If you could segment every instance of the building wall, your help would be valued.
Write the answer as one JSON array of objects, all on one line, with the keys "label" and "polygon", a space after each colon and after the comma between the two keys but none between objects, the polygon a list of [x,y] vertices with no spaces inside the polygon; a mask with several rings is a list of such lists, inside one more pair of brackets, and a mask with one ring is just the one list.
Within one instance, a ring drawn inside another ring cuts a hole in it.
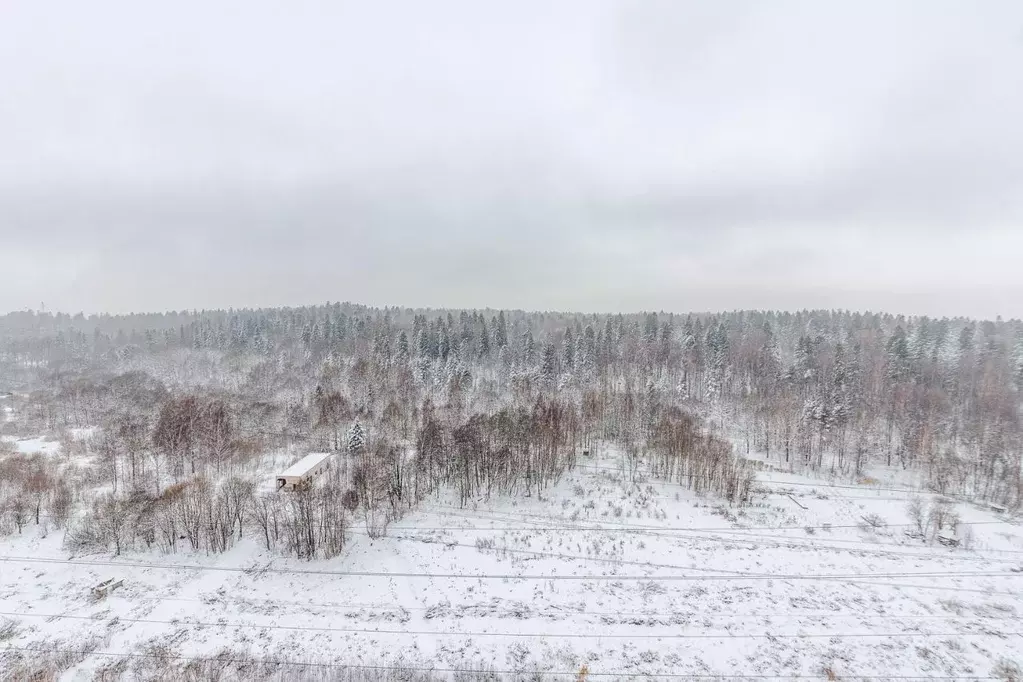
[{"label": "building wall", "polygon": [[329,460],[325,460],[314,468],[308,471],[302,476],[280,476],[274,477],[277,485],[282,478],[286,480],[285,486],[277,488],[277,490],[285,490],[289,491],[293,490],[300,484],[322,474],[330,465]]}]

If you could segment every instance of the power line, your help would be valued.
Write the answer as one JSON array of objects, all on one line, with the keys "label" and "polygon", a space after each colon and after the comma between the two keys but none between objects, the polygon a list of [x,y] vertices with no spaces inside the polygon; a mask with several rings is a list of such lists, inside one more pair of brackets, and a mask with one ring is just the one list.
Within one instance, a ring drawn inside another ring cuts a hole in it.
[{"label": "power line", "polygon": [[[685,532],[740,532],[750,530],[767,530],[842,529],[861,528],[865,523],[855,524],[791,525],[752,526],[735,526],[731,527],[715,526],[692,527],[631,524],[606,520],[584,520],[576,521],[566,520],[566,523],[611,523],[623,526],[625,528],[586,528],[568,525],[562,526],[503,528],[485,529],[447,526],[417,526],[415,530],[585,530],[602,530],[626,532],[633,529],[637,532],[653,531],[664,532],[674,531]],[[960,522],[956,525],[967,526],[1007,524],[1003,521],[978,521],[974,522]],[[884,524],[886,528],[907,527],[915,527],[914,523]],[[464,508],[436,506],[442,509],[462,509]],[[494,517],[481,517],[481,519],[501,520]],[[539,517],[539,515],[522,515],[527,516]]]},{"label": "power line", "polygon": [[[633,529],[637,532],[653,531],[662,532],[712,532],[739,533],[749,530],[792,530],[819,529],[823,530],[861,528],[867,523],[849,524],[798,525],[761,526],[741,526],[725,527],[721,526],[699,527],[667,526],[636,524],[603,519],[574,521],[567,519],[564,526],[544,526],[536,525],[532,527],[506,530],[531,530],[586,529],[568,525],[574,523],[609,524],[621,527],[623,532]],[[535,518],[551,521],[551,516],[535,514],[518,514],[498,511],[482,512],[474,511],[473,515],[461,514],[467,518],[479,518],[484,520],[507,521],[497,516],[481,516],[485,513],[506,515],[530,523],[529,518]],[[960,522],[956,525],[970,526],[985,525],[1010,525],[1004,521],[977,521],[975,522]],[[463,507],[435,505],[432,509],[448,509],[456,511],[470,511]],[[916,527],[916,523],[886,524],[882,528]],[[617,531],[618,529],[594,528],[592,530],[602,530]],[[430,513],[431,509],[423,509],[418,511]],[[438,531],[448,527],[437,527]],[[456,516],[460,514],[445,514]]]},{"label": "power line", "polygon": [[[965,616],[945,614],[913,614],[885,613],[859,614],[837,613],[833,611],[746,612],[646,611],[597,611],[577,610],[567,607],[535,612],[512,608],[492,609],[488,605],[472,604],[453,605],[445,603],[432,606],[409,606],[382,604],[369,604],[350,602],[289,602],[288,605],[311,609],[352,611],[435,612],[444,609],[460,612],[458,619],[470,619],[480,617],[490,617],[496,614],[520,616],[537,619],[551,619],[556,616],[614,616],[690,618],[702,620],[720,620],[736,618],[753,619],[762,618],[832,620],[947,620],[955,622],[994,621],[1016,620],[1010,616],[1001,617],[978,615]],[[105,596],[105,600],[123,601],[137,604],[141,601],[201,603],[210,606],[220,605],[251,606],[253,602],[245,599],[227,599],[223,597],[197,598],[161,596],[127,597],[115,594]],[[467,611],[483,611],[482,616],[472,615],[460,615]],[[35,594],[24,592],[8,592],[8,594]],[[309,616],[309,611],[303,611],[301,616]],[[280,606],[275,604],[275,612]],[[33,598],[33,603],[40,601]]]},{"label": "power line", "polygon": [[[442,545],[446,547],[458,547],[503,553],[581,561],[585,561],[654,568],[662,568],[678,570],[690,570],[704,572],[740,575],[772,575],[767,573],[752,574],[741,571],[733,571],[689,565],[665,564],[639,561],[613,557],[598,557],[574,555],[548,551],[500,547],[479,546],[474,544],[408,536],[390,535],[389,539],[413,541],[425,544],[431,544]],[[716,538],[695,537],[685,539],[706,540],[715,540]],[[358,531],[348,531],[361,536],[369,536],[369,534]],[[826,548],[841,551],[857,551],[853,549],[836,548]],[[927,559],[926,555],[901,555],[905,556],[919,556]],[[818,548],[811,544],[803,547]],[[728,542],[736,542],[723,539],[717,539]],[[984,560],[979,558],[973,558],[977,560]]]},{"label": "power line", "polygon": [[[58,653],[91,656],[207,662],[224,664],[229,663],[251,664],[257,660],[265,665],[322,668],[336,668],[385,671],[389,670],[402,671],[445,673],[477,673],[481,672],[504,675],[516,675],[532,672],[528,670],[495,670],[483,668],[449,668],[330,663],[321,663],[246,658],[206,657],[164,654],[125,653],[70,649],[57,647],[36,648],[7,645],[3,649],[28,652]],[[751,679],[774,680],[801,680],[814,679],[807,675],[776,675],[754,674],[724,675],[714,674],[668,673],[647,674],[628,671],[588,672],[587,677],[613,678],[622,679],[630,677],[685,679],[690,680],[744,680]],[[863,680],[897,680],[916,681],[939,680],[974,681],[999,679],[991,676],[900,676],[896,675],[874,676],[844,673],[848,676]],[[579,671],[545,671],[541,674],[556,676],[579,676]],[[817,675],[815,679],[826,679],[825,675]]]},{"label": "power line", "polygon": [[[905,632],[887,633],[784,633],[780,634],[764,633],[691,633],[637,634],[543,633],[529,632],[525,633],[435,630],[422,631],[399,629],[346,628],[322,626],[208,622],[198,621],[179,621],[123,617],[112,615],[108,619],[129,623],[186,626],[191,628],[210,627],[260,629],[316,632],[432,636],[544,638],[559,639],[622,639],[627,640],[668,639],[691,640],[724,639],[806,639],[901,638],[945,638],[950,637],[1023,636],[1023,632],[950,632],[928,633]],[[10,612],[0,612],[1,616],[24,617],[102,622],[107,619],[102,617],[59,614],[41,614]]]},{"label": "power line", "polygon": [[[653,568],[668,568],[678,570],[692,570],[725,574],[717,576],[707,576],[706,579],[722,578],[726,576],[733,576],[737,581],[748,577],[773,578],[776,574],[704,568],[703,567],[656,564],[606,558],[583,557],[546,552],[508,548],[488,548],[496,552],[518,553],[561,558],[599,561],[603,562],[645,566]],[[940,586],[899,584],[870,581],[847,580],[847,584],[862,585],[875,585],[961,592],[971,592],[985,594],[998,594],[1006,596],[1017,596],[1010,592],[999,592],[950,586],[946,587]],[[441,544],[480,549],[473,544],[437,542]],[[390,536],[394,539],[405,539],[432,544],[428,541],[415,538],[406,538],[398,536]],[[839,580],[842,578],[821,577],[820,580]],[[939,576],[957,576],[954,572],[943,573]],[[873,577],[888,577],[882,574],[867,574]],[[1013,571],[1009,575],[1023,576]],[[657,576],[651,576],[651,580],[657,580]]]},{"label": "power line", "polygon": [[[685,566],[670,564],[662,564],[621,559],[610,557],[588,557],[536,550],[494,547],[480,548],[473,544],[446,542],[441,541],[435,543],[428,540],[406,536],[388,536],[392,539],[418,542],[422,544],[442,544],[446,546],[454,546],[473,549],[493,551],[499,553],[506,553],[542,557],[607,563],[654,568],[660,568],[678,570],[689,570],[725,574],[737,574],[746,575],[741,572],[707,568],[689,565]],[[353,531],[353,534],[367,535],[369,534]]]},{"label": "power line", "polygon": [[[751,529],[778,530],[798,530],[807,528],[822,529],[860,528],[867,524],[863,522],[852,524],[825,524],[817,525],[801,524],[758,526],[750,526],[726,527],[722,526],[700,527],[667,526],[634,524],[607,519],[573,521],[569,519],[561,519],[567,524],[583,522],[608,524],[646,530],[694,530],[724,532],[736,532]],[[528,519],[533,518],[541,519],[548,523],[552,520],[549,515],[535,514],[517,514],[513,512],[491,511],[490,514],[503,514],[531,523]],[[958,525],[972,526],[977,525],[1008,525],[1015,528],[1020,525],[1003,520],[988,521],[959,522]],[[470,510],[465,507],[459,507],[437,504],[431,509],[448,509],[461,512],[474,510]],[[891,524],[885,523],[881,528],[916,527],[916,523]],[[624,502],[628,499],[623,497],[620,501]]]},{"label": "power line", "polygon": [[611,557],[589,557],[544,551],[497,547],[479,547],[473,544],[448,542],[440,541],[435,543],[430,540],[406,536],[388,536],[392,539],[413,541],[425,544],[442,544],[447,547],[453,546],[502,553],[519,554],[532,556],[596,562],[613,564],[677,570],[687,570],[728,575],[745,576],[753,575],[762,576],[772,575],[765,573],[753,573],[722,569],[716,569],[690,565],[665,564],[622,559]]},{"label": "power line", "polygon": [[[786,545],[778,543],[759,543],[763,546],[827,549],[835,551],[860,551],[914,558],[928,558],[957,560],[1000,561],[1000,557],[940,555],[914,552],[898,552],[891,550],[877,549],[874,543],[842,538],[828,538],[828,542],[864,545],[863,549],[834,547],[807,538],[745,533],[755,527],[725,528],[721,527],[699,528],[689,528],[670,526],[663,527],[632,524],[607,520],[575,521],[576,525],[546,526],[538,524],[527,527],[482,528],[458,526],[417,526],[409,528],[399,527],[393,529],[414,531],[435,530],[496,532],[501,531],[582,532],[632,533],[650,537],[658,537],[699,540],[711,542],[748,542],[741,536],[748,536],[754,539],[770,538],[802,543],[798,545]],[[488,516],[483,512],[464,514],[448,512],[436,512],[426,509],[421,512],[503,523],[518,521],[532,523],[529,518],[549,520],[548,516],[497,512],[513,517],[507,520],[498,516]],[[765,529],[846,528],[857,528],[861,525],[818,526],[760,527]],[[700,532],[715,532],[739,536],[736,540],[703,535],[685,535]],[[1009,550],[988,550],[994,553],[1012,555],[1023,555],[1023,551]],[[984,525],[1005,523],[1000,521],[964,523],[959,525]],[[593,524],[610,524],[620,527],[612,528],[579,525],[584,523]],[[437,505],[433,509],[463,510],[460,508]],[[892,524],[885,527],[912,527],[916,524]]]},{"label": "power line", "polygon": [[223,566],[206,566],[194,564],[160,564],[103,560],[91,560],[59,559],[0,555],[0,560],[11,562],[61,564],[135,568],[153,568],[167,570],[190,570],[228,572],[321,575],[379,578],[493,580],[592,581],[678,581],[687,582],[737,580],[854,580],[860,578],[911,578],[915,577],[946,578],[999,577],[1023,578],[1023,573],[991,571],[941,571],[828,574],[741,574],[693,576],[687,575],[619,575],[577,574],[573,575],[505,574],[475,574],[453,573],[360,571],[341,570],[278,568],[269,566],[247,568]]},{"label": "power line", "polygon": [[[902,546],[889,543],[872,544],[867,542],[829,537],[828,542],[841,542],[856,546],[840,547],[805,538],[760,534],[733,533],[734,537],[721,537],[686,534],[700,532],[683,529],[670,529],[665,532],[646,530],[588,527],[528,527],[482,528],[447,526],[425,526],[421,527],[393,527],[389,529],[410,532],[460,532],[464,533],[526,531],[565,533],[593,532],[600,533],[626,533],[649,537],[729,544],[754,544],[759,547],[774,548],[809,549],[839,552],[869,554],[917,559],[982,562],[1011,561],[1000,557],[980,554],[962,555],[915,552],[902,552],[879,548],[885,546]],[[1010,555],[1023,555],[1023,551],[1005,550],[989,550]],[[436,540],[438,544],[447,543],[443,540]],[[774,542],[781,539],[788,542]]]}]

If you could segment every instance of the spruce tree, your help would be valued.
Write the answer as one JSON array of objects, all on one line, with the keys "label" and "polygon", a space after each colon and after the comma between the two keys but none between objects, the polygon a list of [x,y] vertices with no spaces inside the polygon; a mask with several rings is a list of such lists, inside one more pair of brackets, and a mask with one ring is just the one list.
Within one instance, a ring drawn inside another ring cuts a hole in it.
[{"label": "spruce tree", "polygon": [[563,342],[563,364],[566,371],[571,371],[575,365],[575,344],[573,334],[571,328],[567,328],[565,334]]},{"label": "spruce tree", "polygon": [[833,426],[840,427],[845,424],[850,410],[849,397],[849,371],[845,348],[842,343],[838,343],[835,348],[832,383],[831,402],[831,408],[830,412]]},{"label": "spruce tree", "polygon": [[365,436],[360,422],[356,421],[350,428],[346,435],[346,445],[348,453],[353,456],[361,453],[365,447]]},{"label": "spruce tree", "polygon": [[669,320],[662,323],[660,334],[660,347],[658,351],[658,359],[662,364],[667,362],[671,353],[671,349],[674,333],[673,325]]},{"label": "spruce tree", "polygon": [[556,349],[553,343],[548,342],[544,345],[541,369],[541,375],[543,379],[549,386],[553,386],[557,378],[557,354]]},{"label": "spruce tree", "polygon": [[490,335],[485,318],[481,314],[480,318],[479,347],[479,357],[484,359],[488,357],[490,352]]},{"label": "spruce tree", "polygon": [[649,313],[645,316],[643,335],[643,339],[646,344],[651,345],[657,341],[658,333],[658,322],[657,315],[653,313]]},{"label": "spruce tree", "polygon": [[898,325],[887,343],[887,376],[894,381],[899,381],[908,378],[910,367],[910,351],[904,328]]},{"label": "spruce tree", "polygon": [[441,327],[439,334],[438,345],[438,354],[440,358],[446,361],[451,356],[451,342],[447,327]]},{"label": "spruce tree", "polygon": [[535,360],[535,355],[536,351],[535,342],[531,329],[527,329],[522,335],[521,340],[521,352],[523,364],[531,365]]},{"label": "spruce tree", "polygon": [[508,341],[506,320],[503,311],[499,311],[494,331],[494,343],[499,349],[507,346]]},{"label": "spruce tree", "polygon": [[596,358],[597,348],[596,333],[592,325],[587,325],[583,333],[584,339],[583,347],[585,352],[584,359],[584,363],[588,366],[593,366]]},{"label": "spruce tree", "polygon": [[410,358],[410,349],[408,336],[406,331],[402,329],[399,335],[397,345],[397,356],[400,361],[405,362]]}]

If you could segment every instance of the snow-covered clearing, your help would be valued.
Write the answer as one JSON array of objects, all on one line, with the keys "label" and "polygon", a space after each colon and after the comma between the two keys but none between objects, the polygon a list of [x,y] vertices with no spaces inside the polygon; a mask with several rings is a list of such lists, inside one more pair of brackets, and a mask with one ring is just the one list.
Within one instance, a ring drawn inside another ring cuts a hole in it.
[{"label": "snow-covered clearing", "polygon": [[[0,650],[0,658],[36,648],[91,649],[61,679],[86,680],[124,659],[104,654],[142,654],[158,644],[184,656],[201,657],[229,648],[236,653],[289,661],[367,665],[411,664],[452,671],[488,663],[498,670],[563,672],[548,679],[573,679],[584,664],[592,679],[651,679],[644,676],[729,676],[733,679],[804,676],[814,679],[987,678],[1000,659],[1023,659],[1023,528],[993,511],[958,503],[956,510],[973,533],[971,550],[926,543],[908,536],[907,492],[834,486],[797,476],[765,471],[755,505],[739,511],[640,474],[630,481],[618,452],[610,450],[581,462],[541,498],[497,498],[459,507],[453,496],[437,495],[388,530],[387,538],[371,539],[357,523],[342,558],[305,562],[269,556],[248,526],[247,539],[223,555],[143,554],[68,557],[59,531],[43,536],[35,525],[0,542]],[[91,588],[111,578],[124,584],[105,597],[94,599]]]},{"label": "snow-covered clearing", "polygon": [[54,455],[60,452],[61,446],[58,441],[49,439],[44,437],[28,438],[17,438],[10,436],[3,436],[2,439],[12,444],[20,454],[31,454]]}]

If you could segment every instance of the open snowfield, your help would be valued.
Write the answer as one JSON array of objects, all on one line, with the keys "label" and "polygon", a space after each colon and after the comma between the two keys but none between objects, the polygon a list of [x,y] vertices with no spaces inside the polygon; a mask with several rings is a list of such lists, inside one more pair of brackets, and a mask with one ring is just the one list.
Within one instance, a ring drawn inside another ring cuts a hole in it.
[{"label": "open snowfield", "polygon": [[[925,543],[907,536],[909,493],[846,483],[834,486],[789,474],[762,472],[754,505],[740,512],[643,474],[629,475],[618,452],[610,450],[585,459],[541,498],[496,498],[460,508],[452,495],[437,495],[388,530],[387,538],[371,539],[357,523],[342,558],[308,562],[271,557],[259,544],[255,528],[246,528],[247,539],[225,554],[147,554],[71,556],[62,548],[62,534],[29,525],[21,536],[0,537],[0,670],[38,649],[82,651],[62,680],[87,680],[121,671],[151,673],[157,655],[211,656],[224,651],[284,661],[371,666],[399,664],[454,672],[487,664],[500,671],[553,673],[544,679],[575,679],[584,664],[591,679],[714,679],[713,675],[737,679],[991,679],[1000,660],[1023,661],[1023,528],[994,511],[960,503],[955,508],[973,536],[970,550]],[[104,599],[93,599],[90,588],[111,578],[124,584]]]}]

